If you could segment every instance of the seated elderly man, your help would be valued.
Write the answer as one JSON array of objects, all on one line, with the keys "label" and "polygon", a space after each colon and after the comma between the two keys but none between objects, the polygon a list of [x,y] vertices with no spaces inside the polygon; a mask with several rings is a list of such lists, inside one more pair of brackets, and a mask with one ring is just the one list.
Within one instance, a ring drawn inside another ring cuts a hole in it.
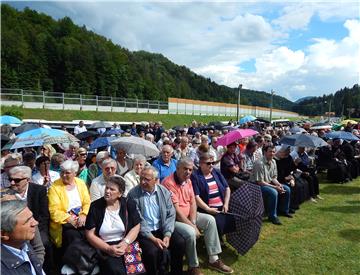
[{"label": "seated elderly man", "polygon": [[[293,217],[289,214],[290,198],[290,189],[287,185],[279,183],[277,179],[277,167],[275,159],[274,161],[275,151],[275,147],[272,145],[264,145],[264,157],[260,160],[256,161],[253,168],[253,172],[250,176],[250,181],[255,182],[261,187],[262,194],[265,201],[266,201],[265,208],[268,214],[268,218],[272,223],[277,225],[281,225],[280,221],[277,214],[278,207],[282,215],[291,218]],[[280,201],[278,204],[278,199]]]},{"label": "seated elderly man", "polygon": [[170,249],[171,257],[171,274],[182,274],[182,260],[185,248],[185,241],[181,235],[176,231],[174,231],[175,219],[175,210],[171,200],[170,193],[164,186],[158,184],[158,172],[154,167],[148,166],[141,171],[140,184],[131,189],[128,194],[128,198],[134,199],[141,216],[141,227],[139,235],[139,241],[143,251],[143,260],[148,274],[159,274],[160,264],[163,254],[164,249]]},{"label": "seated elderly man", "polygon": [[9,171],[10,187],[14,192],[16,197],[20,200],[27,202],[27,205],[32,212],[34,217],[38,222],[38,226],[41,238],[46,251],[45,263],[46,269],[51,268],[53,261],[52,251],[52,247],[51,243],[49,239],[49,224],[50,216],[48,208],[48,202],[47,191],[46,187],[31,182],[31,169],[27,166],[16,166]]},{"label": "seated elderly man", "polygon": [[1,274],[35,274],[37,275],[44,274],[41,263],[34,252],[31,246],[28,242],[35,238],[36,227],[38,223],[34,218],[30,210],[27,206],[26,202],[17,200],[11,200],[7,201],[1,201],[1,206],[0,210],[1,214]]},{"label": "seated elderly man", "polygon": [[105,190],[105,186],[107,182],[110,177],[115,175],[116,171],[116,162],[114,159],[108,158],[103,161],[101,165],[102,173],[101,175],[95,178],[92,182],[90,186],[90,196],[91,202],[92,202],[104,196]]},{"label": "seated elderly man", "polygon": [[176,160],[172,158],[174,149],[169,145],[164,145],[161,151],[161,155],[153,162],[153,166],[158,170],[160,182],[162,182],[163,179],[171,174],[176,170],[176,166],[177,160]]},{"label": "seated elderly man", "polygon": [[209,258],[209,267],[223,273],[233,273],[233,270],[221,261],[218,256],[222,251],[215,218],[211,215],[204,213],[197,212],[197,206],[191,180],[190,179],[194,164],[190,158],[182,158],[177,164],[176,171],[165,179],[162,183],[171,193],[171,198],[175,207],[176,213],[176,221],[175,226],[176,230],[183,236],[186,241],[186,255],[188,260],[189,274],[204,274],[200,271],[196,248],[196,238],[200,236],[200,229],[204,232],[205,244]]}]

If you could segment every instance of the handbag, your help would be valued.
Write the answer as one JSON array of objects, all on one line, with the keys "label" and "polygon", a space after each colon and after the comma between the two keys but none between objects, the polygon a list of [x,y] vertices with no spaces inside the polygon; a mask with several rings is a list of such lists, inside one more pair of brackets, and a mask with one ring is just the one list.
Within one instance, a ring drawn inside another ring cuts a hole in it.
[{"label": "handbag", "polygon": [[[124,256],[124,261],[127,274],[141,274],[146,273],[145,267],[142,261],[141,255],[142,251],[139,242],[135,240],[130,244],[128,246],[125,251]],[[127,205],[126,208],[126,212],[125,210],[126,217],[126,221],[124,237],[125,237],[127,231],[128,225],[128,216]]]},{"label": "handbag", "polygon": [[127,274],[141,274],[146,272],[144,264],[143,265],[141,255],[142,251],[138,241],[134,241],[129,245],[128,246],[124,254],[124,258],[125,266]]}]

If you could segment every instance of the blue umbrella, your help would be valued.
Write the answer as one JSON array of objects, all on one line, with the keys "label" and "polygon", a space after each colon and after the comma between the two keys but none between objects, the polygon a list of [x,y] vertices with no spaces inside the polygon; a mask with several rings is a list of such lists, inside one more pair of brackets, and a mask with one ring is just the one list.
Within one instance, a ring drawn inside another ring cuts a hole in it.
[{"label": "blue umbrella", "polygon": [[244,117],[239,120],[239,123],[242,124],[256,120],[256,117],[255,117],[251,115],[248,115]]},{"label": "blue umbrella", "polygon": [[279,141],[280,144],[284,144],[292,146],[307,147],[318,147],[327,146],[328,144],[322,139],[318,137],[310,135],[304,134],[296,134],[294,135],[290,135],[282,137]]},{"label": "blue umbrella", "polygon": [[92,150],[97,149],[95,148],[110,146],[110,142],[113,140],[119,138],[117,137],[100,137],[96,139],[95,139],[93,143],[90,145],[89,149]]},{"label": "blue umbrella", "polygon": [[67,132],[61,130],[44,128],[39,128],[24,132],[18,135],[14,143],[11,148],[12,149],[41,146],[47,144],[70,143],[80,141],[72,135]]},{"label": "blue umbrella", "polygon": [[0,117],[0,124],[21,124],[22,122],[21,120],[13,116],[12,116],[5,115]]},{"label": "blue umbrella", "polygon": [[106,136],[117,135],[122,134],[124,131],[121,129],[110,129],[106,131],[102,134],[102,136]]},{"label": "blue umbrella", "polygon": [[329,139],[342,139],[344,140],[353,141],[353,140],[357,141],[360,139],[353,134],[349,132],[343,131],[334,131],[332,132],[326,133],[325,137]]}]

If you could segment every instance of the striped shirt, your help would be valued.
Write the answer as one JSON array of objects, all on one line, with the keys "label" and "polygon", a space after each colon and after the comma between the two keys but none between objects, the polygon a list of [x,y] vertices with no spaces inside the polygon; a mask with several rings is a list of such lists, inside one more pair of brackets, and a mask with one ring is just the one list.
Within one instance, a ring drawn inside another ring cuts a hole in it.
[{"label": "striped shirt", "polygon": [[206,181],[209,187],[209,199],[208,203],[209,207],[214,208],[221,208],[223,205],[220,195],[218,187],[216,182],[213,176],[209,177],[211,178],[206,178]]}]

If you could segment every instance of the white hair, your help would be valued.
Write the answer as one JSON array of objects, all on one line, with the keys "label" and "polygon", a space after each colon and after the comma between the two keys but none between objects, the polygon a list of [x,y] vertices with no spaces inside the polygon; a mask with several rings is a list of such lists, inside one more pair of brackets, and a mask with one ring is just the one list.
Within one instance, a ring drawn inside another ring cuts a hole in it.
[{"label": "white hair", "polygon": [[100,161],[101,163],[103,159],[109,157],[109,152],[107,151],[101,151],[97,153],[96,157],[96,161],[99,165]]},{"label": "white hair", "polygon": [[79,169],[79,165],[77,161],[69,160],[67,160],[63,162],[60,166],[60,168],[62,172],[67,171],[71,171],[76,174]]},{"label": "white hair", "polygon": [[32,174],[32,171],[30,167],[26,166],[16,166],[12,168],[9,171],[9,175],[15,175],[13,174],[21,173],[24,177],[29,178],[31,178]]}]

